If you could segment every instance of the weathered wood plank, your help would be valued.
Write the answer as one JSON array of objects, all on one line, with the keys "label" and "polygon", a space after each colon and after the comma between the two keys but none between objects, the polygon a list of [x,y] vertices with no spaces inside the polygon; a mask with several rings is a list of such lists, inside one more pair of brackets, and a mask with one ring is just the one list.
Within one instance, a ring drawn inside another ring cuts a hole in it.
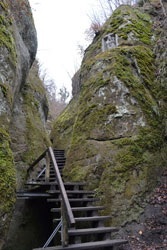
[{"label": "weathered wood plank", "polygon": [[[87,222],[98,221],[102,221],[106,220],[111,219],[111,216],[97,216],[89,217],[91,216],[87,217],[75,217],[76,222]],[[54,224],[55,223],[60,221],[60,217],[59,219],[53,219]]]},{"label": "weathered wood plank", "polygon": [[69,230],[68,232],[70,236],[80,235],[95,234],[106,233],[111,232],[115,232],[119,230],[115,227],[98,227],[96,228],[91,228],[81,229],[77,229]]},{"label": "weathered wood plank", "polygon": [[34,161],[30,166],[27,171],[28,172],[32,169],[33,169],[34,166],[38,163],[39,163],[39,161],[43,159],[45,157],[46,153],[48,150],[47,148],[37,159],[37,160]]},{"label": "weathered wood plank", "polygon": [[[88,250],[93,249],[97,249],[101,247],[101,248],[104,247],[109,247],[116,246],[124,244],[128,243],[127,242],[127,240],[107,240],[103,241],[89,242],[83,243],[70,245],[66,247],[58,246],[45,248],[45,250],[83,250],[87,249]],[[36,250],[42,250],[42,248],[37,248],[39,249],[33,249]]]},{"label": "weathered wood plank", "polygon": [[51,195],[46,193],[36,193],[24,192],[20,193],[22,192],[18,192],[17,194],[16,192],[17,198],[28,198],[26,197],[33,198],[38,198],[42,197],[46,198],[51,197]]},{"label": "weathered wood plank", "polygon": [[[102,210],[105,208],[102,206],[91,206],[87,207],[74,207],[73,206],[72,211],[93,211]],[[61,210],[61,208],[51,208],[51,212],[60,212]]]},{"label": "weathered wood plank", "polygon": [[50,153],[46,152],[46,166],[45,177],[45,181],[48,182],[49,182],[50,172],[50,161],[49,154]]}]

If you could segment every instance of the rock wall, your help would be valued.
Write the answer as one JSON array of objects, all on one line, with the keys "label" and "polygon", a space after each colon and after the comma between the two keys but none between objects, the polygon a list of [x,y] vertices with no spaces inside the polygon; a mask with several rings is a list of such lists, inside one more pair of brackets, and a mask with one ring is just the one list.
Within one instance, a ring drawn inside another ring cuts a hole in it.
[{"label": "rock wall", "polygon": [[[165,47],[166,41],[162,29],[165,19],[160,5],[155,1],[141,7],[120,6],[106,23],[99,34],[95,37],[93,42],[86,50],[79,74],[77,85],[81,87],[79,96],[75,96],[67,108],[55,122],[51,136],[57,148],[65,148],[67,152],[67,161],[64,173],[66,179],[76,181],[85,180],[90,188],[95,190],[101,204],[105,205],[106,209],[105,213],[112,216],[111,225],[127,225],[127,223],[138,222],[141,214],[143,213],[152,192],[160,180],[166,164],[166,99],[165,52],[161,46]],[[115,44],[110,44],[110,48],[103,51],[102,42],[106,41],[108,36],[116,40]]]},{"label": "rock wall", "polygon": [[22,188],[26,175],[26,170],[29,164],[46,148],[49,143],[49,139],[45,130],[45,123],[47,116],[48,105],[44,88],[36,73],[31,71],[29,75],[29,70],[35,58],[37,47],[37,38],[31,11],[28,0],[2,0],[0,3],[0,194],[0,249],[2,249],[11,218],[11,216],[15,202],[15,195],[16,189]]}]

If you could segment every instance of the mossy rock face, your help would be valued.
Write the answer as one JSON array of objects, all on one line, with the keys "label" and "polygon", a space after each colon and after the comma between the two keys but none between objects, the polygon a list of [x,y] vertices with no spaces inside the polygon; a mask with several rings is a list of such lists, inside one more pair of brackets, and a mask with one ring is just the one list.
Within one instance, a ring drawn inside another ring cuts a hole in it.
[{"label": "mossy rock face", "polygon": [[50,144],[49,136],[46,130],[45,125],[48,113],[48,103],[44,86],[38,75],[35,73],[33,67],[29,73],[26,84],[20,93],[14,107],[12,120],[10,128],[11,141],[11,145],[15,160],[17,163],[15,165],[17,176],[17,188],[21,189],[23,185],[27,176],[27,172],[26,171],[30,164],[39,156],[43,153]]},{"label": "mossy rock face", "polygon": [[[0,15],[0,45],[2,49],[3,47],[7,49],[10,56],[9,57],[9,62],[14,66],[16,66],[16,56],[17,58],[16,51],[16,47],[15,42],[13,36],[14,36],[12,31],[11,24],[11,19],[10,19],[8,11],[4,11],[4,10],[1,12],[4,13]],[[2,6],[0,7],[3,9]]]},{"label": "mossy rock face", "polygon": [[[26,82],[20,92],[17,96],[17,99],[14,104],[12,115],[12,120],[10,126],[10,132],[11,142],[10,146],[13,153],[14,163],[13,170],[15,171],[16,189],[19,190],[24,190],[24,185],[27,180],[27,170],[32,162],[38,158],[46,149],[50,144],[49,136],[45,128],[48,111],[48,103],[44,86],[39,77],[36,71],[33,67],[30,71]],[[33,225],[37,222],[33,218],[32,214],[27,212],[25,214],[23,211],[28,210],[27,203],[21,202],[17,201],[8,233],[8,239],[5,243],[6,249],[17,249],[20,242],[18,242],[18,237],[13,237],[13,232],[15,232],[15,236],[19,235],[22,230],[23,224],[25,228],[31,224],[31,227],[36,227]],[[22,242],[26,241],[28,236],[28,231],[25,229],[24,236],[22,234]],[[21,247],[24,250],[24,243]],[[9,220],[12,218],[8,216]],[[25,248],[27,250],[27,244]]]},{"label": "mossy rock face", "polygon": [[1,234],[0,241],[0,248],[3,242],[2,240],[7,228],[6,227],[10,220],[11,212],[12,212],[15,201],[15,195],[16,183],[14,165],[12,152],[10,148],[10,139],[9,134],[7,134],[5,130],[1,129],[0,130],[0,194],[1,192],[0,199],[0,236]]},{"label": "mossy rock face", "polygon": [[13,92],[14,84],[13,79],[15,78],[16,72],[17,57],[16,50],[16,44],[15,42],[13,29],[10,16],[9,11],[6,4],[2,1],[0,1],[0,55],[1,53],[0,67],[0,116],[4,129],[6,130],[10,121],[11,109],[12,106],[14,93]]},{"label": "mossy rock face", "polygon": [[[73,126],[75,122],[77,114],[78,106],[78,99],[77,97],[73,99],[63,112],[56,120],[56,122],[53,126],[51,134],[51,139],[53,142],[53,146],[58,148],[61,149],[65,149],[66,151],[68,150],[71,143],[71,139],[73,131]],[[58,133],[60,135],[57,137]]]},{"label": "mossy rock face", "polygon": [[[28,72],[31,65],[34,60],[37,48],[37,43],[36,32],[33,21],[32,16],[31,9],[28,0],[23,1],[11,0],[7,1],[3,0],[0,3],[0,52],[1,56],[0,65],[0,90],[1,98],[0,117],[4,113],[7,118],[6,112],[9,116],[14,103],[15,99],[21,88],[25,83]],[[10,124],[10,116],[5,122]],[[5,101],[5,105],[1,104]]]},{"label": "mossy rock face", "polygon": [[[25,181],[26,171],[29,163],[41,153],[47,146],[49,142],[43,123],[47,116],[47,102],[44,87],[42,91],[41,82],[39,85],[39,77],[37,82],[32,84],[27,83],[26,79],[31,65],[35,57],[37,46],[36,32],[33,21],[30,6],[28,0],[21,1],[13,0],[1,0],[0,3],[0,179],[0,190],[1,194],[0,201],[0,249],[2,249],[10,221],[14,202],[15,202],[15,195],[16,187],[21,187]],[[23,119],[14,120],[20,116],[18,114],[22,114]],[[32,134],[36,132],[36,136]],[[20,137],[16,137],[19,133]],[[30,152],[29,158],[28,156],[28,152]],[[30,89],[26,91],[29,87],[30,84]],[[30,147],[27,149],[27,144]]]},{"label": "mossy rock face", "polygon": [[80,73],[81,83],[81,87],[90,75],[89,70],[92,69],[93,63],[94,65],[95,57],[101,52],[102,48],[102,39],[107,35],[111,33],[118,35],[118,40],[119,46],[124,46],[143,45],[147,45],[145,46],[151,45],[151,41],[154,37],[151,31],[152,22],[150,16],[144,12],[141,8],[134,8],[130,6],[122,6],[115,10],[111,17],[102,28],[99,35],[95,37],[93,43],[87,48],[81,67]]},{"label": "mossy rock face", "polygon": [[[87,49],[80,71],[80,81],[82,88],[80,93],[77,111],[73,119],[74,123],[68,123],[69,118],[72,113],[63,113],[55,123],[53,133],[56,147],[68,144],[67,161],[64,171],[64,175],[66,179],[76,181],[83,180],[87,182],[89,188],[95,190],[97,195],[106,208],[105,213],[112,215],[112,225],[123,225],[129,222],[138,221],[140,215],[143,211],[150,194],[155,187],[163,170],[166,163],[165,158],[166,151],[165,128],[166,107],[163,101],[162,85],[159,81],[155,81],[155,74],[156,70],[155,61],[153,33],[151,31],[151,17],[144,13],[142,9],[125,6],[121,6],[114,12],[112,16],[103,27],[100,35],[96,36],[93,42]],[[101,47],[101,39],[111,32],[119,35],[119,46],[115,48],[102,52]],[[68,124],[68,136],[64,136],[64,132],[63,127]],[[72,109],[75,99],[67,107],[66,111]]]}]

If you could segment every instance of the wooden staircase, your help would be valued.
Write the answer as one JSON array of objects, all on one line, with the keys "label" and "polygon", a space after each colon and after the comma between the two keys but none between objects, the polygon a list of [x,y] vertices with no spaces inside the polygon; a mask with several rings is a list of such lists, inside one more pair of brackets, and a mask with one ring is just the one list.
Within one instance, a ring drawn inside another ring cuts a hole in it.
[{"label": "wooden staircase", "polygon": [[[113,233],[118,231],[118,228],[112,227],[105,227],[105,221],[109,221],[111,219],[110,216],[100,216],[98,212],[105,208],[96,204],[98,200],[95,196],[94,191],[89,191],[85,189],[85,184],[77,182],[78,183],[65,182],[64,184],[68,201],[70,208],[63,202],[63,193],[60,189],[60,184],[55,169],[55,163],[53,160],[49,162],[49,177],[50,178],[46,177],[47,167],[45,167],[45,171],[43,171],[44,167],[38,169],[36,178],[31,180],[26,184],[28,190],[18,193],[17,196],[20,199],[29,199],[41,197],[44,197],[51,206],[51,212],[53,215],[53,222],[55,226],[62,221],[63,225],[62,230],[57,233],[62,234],[62,245],[49,247],[45,247],[46,250],[59,250],[66,249],[70,250],[79,249],[95,249],[99,250],[106,249],[119,249],[119,247],[127,243],[127,241],[123,239],[111,239]],[[55,157],[60,174],[62,177],[62,172],[65,165],[65,160],[64,150],[58,150],[54,149],[53,153]],[[41,191],[36,192],[35,186]],[[40,250],[45,249],[44,248],[33,249],[36,250]],[[71,212],[71,217],[68,213],[69,209]],[[68,219],[72,217],[71,221]]]}]

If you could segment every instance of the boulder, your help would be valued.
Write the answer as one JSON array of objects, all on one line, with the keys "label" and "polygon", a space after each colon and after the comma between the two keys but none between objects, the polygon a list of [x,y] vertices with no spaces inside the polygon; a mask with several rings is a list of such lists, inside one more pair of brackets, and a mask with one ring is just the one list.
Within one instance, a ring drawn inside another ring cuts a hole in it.
[{"label": "boulder", "polygon": [[165,121],[166,113],[165,92],[160,81],[157,81],[156,74],[157,70],[155,49],[159,38],[158,28],[153,29],[153,24],[157,22],[153,5],[146,9],[142,8],[123,5],[116,9],[112,15],[102,28],[99,34],[96,35],[92,43],[87,49],[85,53],[79,74],[80,84],[81,89],[79,95],[75,96],[66,109],[55,122],[51,136],[54,142],[55,147],[60,148],[65,148],[67,152],[67,160],[64,172],[66,179],[70,181],[79,181],[84,180],[87,184],[87,188],[96,190],[96,195],[100,198],[100,203],[106,207],[105,213],[112,216],[112,225],[122,226],[133,221],[137,222],[144,209],[153,190],[157,185],[165,168],[166,160],[166,150]]}]

